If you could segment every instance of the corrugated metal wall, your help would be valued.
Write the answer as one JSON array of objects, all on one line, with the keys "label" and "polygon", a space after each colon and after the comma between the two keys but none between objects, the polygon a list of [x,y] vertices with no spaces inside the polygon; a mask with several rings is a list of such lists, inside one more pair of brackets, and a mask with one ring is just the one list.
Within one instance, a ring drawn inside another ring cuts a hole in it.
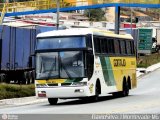
[{"label": "corrugated metal wall", "polygon": [[[28,27],[17,27],[5,26],[3,27],[2,44],[2,53],[1,58],[2,56],[1,66],[1,70],[20,70],[27,69],[30,67],[35,68],[34,67],[34,59],[32,59],[32,63],[31,66],[29,66],[29,65],[31,61],[29,60],[30,58],[34,53],[36,41],[36,35],[39,33],[54,30],[57,28],[55,27],[38,26]],[[3,26],[0,26],[0,30],[2,27]],[[64,28],[59,28],[62,29]]]}]

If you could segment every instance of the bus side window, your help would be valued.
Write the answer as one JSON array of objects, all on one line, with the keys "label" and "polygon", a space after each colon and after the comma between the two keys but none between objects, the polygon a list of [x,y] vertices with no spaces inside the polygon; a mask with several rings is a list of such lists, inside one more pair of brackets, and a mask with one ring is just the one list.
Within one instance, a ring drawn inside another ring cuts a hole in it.
[{"label": "bus side window", "polygon": [[114,46],[114,39],[110,39],[106,40],[108,41],[108,46],[107,47],[109,48],[108,51],[110,54],[115,53]]},{"label": "bus side window", "polygon": [[102,38],[101,41],[101,52],[104,54],[108,52],[106,52],[107,50],[106,46],[106,42],[105,38]]},{"label": "bus side window", "polygon": [[92,36],[91,35],[87,35],[86,38],[86,46],[90,48],[92,48]]},{"label": "bus side window", "polygon": [[125,55],[127,53],[126,48],[126,44],[124,40],[121,40],[120,42],[121,50],[121,54]]},{"label": "bus side window", "polygon": [[101,53],[101,52],[100,39],[98,37],[94,37],[94,45],[95,53]]},{"label": "bus side window", "polygon": [[131,52],[132,48],[130,43],[132,42],[128,40],[129,41],[126,41],[127,54],[131,55]]},{"label": "bus side window", "polygon": [[86,60],[87,64],[87,74],[89,75],[87,75],[89,79],[91,78],[93,74],[94,64],[94,58],[93,54],[92,54],[88,52],[87,55],[87,62]]},{"label": "bus side window", "polygon": [[115,39],[114,42],[115,53],[118,54],[122,53],[121,52],[120,47],[120,43],[118,39]]},{"label": "bus side window", "polygon": [[109,49],[107,45],[108,45],[108,42],[106,38],[102,38],[101,41],[101,46],[102,52],[103,54],[107,54]]},{"label": "bus side window", "polygon": [[119,45],[120,55],[122,53],[121,50],[120,40],[118,40]]},{"label": "bus side window", "polygon": [[135,50],[134,41],[130,41],[131,47],[131,54],[134,55],[135,55]]}]

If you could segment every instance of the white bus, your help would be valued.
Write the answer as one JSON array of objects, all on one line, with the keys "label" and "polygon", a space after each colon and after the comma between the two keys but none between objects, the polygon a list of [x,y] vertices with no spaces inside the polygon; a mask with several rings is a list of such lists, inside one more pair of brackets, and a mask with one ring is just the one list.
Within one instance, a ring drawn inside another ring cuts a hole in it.
[{"label": "white bus", "polygon": [[118,35],[111,32],[96,29],[86,28],[76,28],[72,29],[53,31],[41,33],[37,35],[36,56],[36,78],[35,82],[36,90],[36,96],[41,98],[43,97],[48,98],[50,105],[57,104],[59,98],[91,98],[93,100],[98,100],[99,95],[114,94],[112,95],[118,94],[122,96],[127,96],[129,93],[129,89],[135,88],[137,84],[136,77],[136,61],[133,38],[129,35]]}]

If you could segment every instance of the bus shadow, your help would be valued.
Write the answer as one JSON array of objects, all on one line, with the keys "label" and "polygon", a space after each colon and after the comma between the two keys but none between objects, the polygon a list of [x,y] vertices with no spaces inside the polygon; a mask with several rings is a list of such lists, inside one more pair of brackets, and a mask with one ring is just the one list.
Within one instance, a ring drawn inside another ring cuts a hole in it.
[{"label": "bus shadow", "polygon": [[[81,99],[70,101],[65,102],[65,101],[57,104],[56,106],[59,106],[64,105],[62,106],[67,105],[73,105],[84,104],[88,104],[101,102],[115,99],[121,98],[123,97],[117,97],[110,95],[112,96],[107,96],[99,97],[98,101],[86,100],[88,99],[84,100]],[[128,95],[128,97],[129,97],[129,96]]]}]

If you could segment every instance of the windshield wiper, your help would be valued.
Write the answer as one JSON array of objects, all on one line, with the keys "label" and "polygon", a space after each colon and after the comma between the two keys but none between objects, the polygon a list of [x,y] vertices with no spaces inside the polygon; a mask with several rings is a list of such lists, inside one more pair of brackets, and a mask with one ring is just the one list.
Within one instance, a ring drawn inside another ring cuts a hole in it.
[{"label": "windshield wiper", "polygon": [[[55,62],[53,62],[49,71],[48,76],[46,79],[47,80],[49,80],[54,66],[55,66],[55,72],[56,70],[56,56],[55,58]],[[57,76],[58,76],[58,75],[57,74]],[[56,76],[55,75],[55,77],[56,77]]]},{"label": "windshield wiper", "polygon": [[[62,67],[66,73],[69,79],[71,79],[71,76],[65,66],[62,62],[60,55],[59,57],[60,63]],[[60,69],[59,68],[59,70],[60,70]]]},{"label": "windshield wiper", "polygon": [[[63,63],[62,62],[60,55],[59,57],[59,61],[62,67],[66,73],[69,79],[71,79],[71,75],[70,74]],[[56,56],[55,59],[55,64],[53,61],[53,64],[52,64],[48,74],[48,78],[47,76],[46,80],[49,80],[51,76],[52,71],[54,66],[56,66]],[[60,76],[60,65],[58,71],[59,71],[59,75],[53,76],[57,78],[62,78]],[[56,69],[56,68],[55,67],[55,69]]]}]

